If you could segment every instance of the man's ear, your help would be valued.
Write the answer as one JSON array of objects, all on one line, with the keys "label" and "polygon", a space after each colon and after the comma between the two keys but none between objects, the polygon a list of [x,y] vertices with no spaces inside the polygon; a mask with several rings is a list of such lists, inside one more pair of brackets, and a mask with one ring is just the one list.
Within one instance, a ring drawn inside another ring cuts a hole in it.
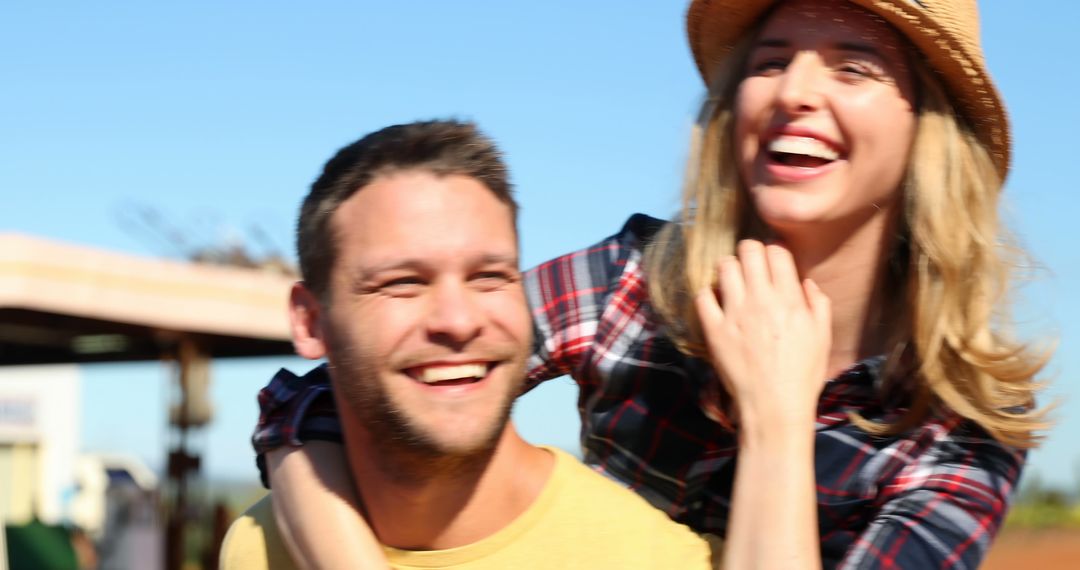
[{"label": "man's ear", "polygon": [[317,296],[306,287],[302,281],[293,285],[290,293],[289,304],[290,326],[295,350],[298,355],[308,359],[320,359],[326,356],[326,341],[324,337],[322,308]]}]

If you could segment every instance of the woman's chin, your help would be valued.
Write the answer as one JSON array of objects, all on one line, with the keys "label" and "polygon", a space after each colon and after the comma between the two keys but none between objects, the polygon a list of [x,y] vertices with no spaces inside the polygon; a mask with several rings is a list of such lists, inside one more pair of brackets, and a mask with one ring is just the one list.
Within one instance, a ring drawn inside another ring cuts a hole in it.
[{"label": "woman's chin", "polygon": [[784,233],[780,230],[796,230],[800,227],[813,227],[827,219],[830,208],[821,199],[822,197],[788,189],[767,187],[755,190],[755,208],[760,219],[768,226],[778,233]]}]

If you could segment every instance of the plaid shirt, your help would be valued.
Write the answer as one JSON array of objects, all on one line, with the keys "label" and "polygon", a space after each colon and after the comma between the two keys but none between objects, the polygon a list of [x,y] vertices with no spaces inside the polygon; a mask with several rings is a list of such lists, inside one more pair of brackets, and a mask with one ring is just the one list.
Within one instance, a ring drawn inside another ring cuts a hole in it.
[{"label": "plaid shirt", "polygon": [[[737,452],[737,435],[704,416],[697,403],[703,383],[716,381],[710,364],[681,354],[665,336],[648,302],[641,266],[642,244],[664,222],[635,214],[618,234],[595,245],[540,265],[527,273],[526,286],[535,324],[537,345],[530,363],[529,385],[568,373],[579,383],[584,462],[635,490],[672,518],[702,532],[725,535]],[[986,553],[1007,509],[1007,502],[1024,462],[1023,452],[999,444],[973,423],[942,413],[898,437],[872,437],[849,422],[849,412],[857,412],[868,420],[893,421],[904,411],[902,394],[887,396],[879,373],[882,357],[862,361],[825,385],[818,407],[815,464],[822,560],[826,568],[975,568]],[[302,378],[282,370],[259,395],[262,414],[253,439],[258,452],[307,439],[341,440],[323,366]]]}]

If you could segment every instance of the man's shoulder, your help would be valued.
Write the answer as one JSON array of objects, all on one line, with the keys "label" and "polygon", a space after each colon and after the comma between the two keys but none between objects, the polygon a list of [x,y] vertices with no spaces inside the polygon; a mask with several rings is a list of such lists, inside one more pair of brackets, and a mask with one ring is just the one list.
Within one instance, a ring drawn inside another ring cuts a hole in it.
[{"label": "man's shoulder", "polygon": [[295,570],[295,566],[278,531],[273,514],[271,493],[267,495],[251,506],[231,525],[223,543],[220,556],[220,567],[224,570]]},{"label": "man's shoulder", "polygon": [[564,451],[553,449],[560,462],[557,476],[561,477],[559,492],[561,501],[588,507],[584,516],[606,520],[610,523],[621,526],[634,527],[649,525],[667,526],[669,522],[673,528],[686,528],[672,521],[662,512],[650,504],[639,495],[617,482],[599,473]]},{"label": "man's shoulder", "polygon": [[[708,544],[688,528],[672,521],[636,494],[590,469],[568,453],[548,448],[556,457],[556,468],[549,483],[552,501],[528,525],[533,531],[515,535],[514,546],[503,545],[500,553],[491,552],[491,544],[480,544],[450,551],[418,553],[427,557],[446,555],[459,558],[469,549],[475,550],[473,560],[455,567],[488,568],[511,559],[519,567],[534,567],[539,560],[563,560],[566,568],[618,567],[648,570],[663,568],[706,569],[710,567]],[[272,494],[268,494],[245,511],[231,526],[223,544],[220,561],[222,570],[295,570],[276,525],[272,505]]]},{"label": "man's shoulder", "polygon": [[553,450],[559,458],[557,507],[553,508],[552,516],[567,535],[576,537],[579,545],[588,544],[590,548],[602,552],[608,548],[606,557],[633,559],[633,568],[656,568],[669,567],[692,568],[709,568],[709,544],[687,527],[675,522],[636,493],[596,472],[565,452]]}]

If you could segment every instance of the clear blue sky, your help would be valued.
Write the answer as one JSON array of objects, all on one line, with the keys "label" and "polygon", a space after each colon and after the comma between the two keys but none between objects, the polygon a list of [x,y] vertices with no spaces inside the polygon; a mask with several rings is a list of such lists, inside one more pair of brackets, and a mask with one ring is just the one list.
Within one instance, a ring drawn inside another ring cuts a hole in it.
[{"label": "clear blue sky", "polygon": [[[3,3],[0,11],[0,149],[0,228],[144,255],[175,255],[159,241],[124,228],[122,220],[135,204],[156,208],[200,242],[221,241],[258,223],[280,250],[291,253],[291,233],[299,200],[325,160],[340,146],[380,126],[417,119],[453,116],[477,120],[506,150],[519,191],[525,263],[532,264],[611,234],[635,210],[666,218],[674,211],[689,130],[701,90],[682,32],[683,2],[570,1],[522,2],[460,0],[452,2],[398,0],[393,2],[197,2],[177,3],[96,2]],[[1075,160],[1068,140],[1080,122],[1080,73],[1071,55],[1080,3],[1055,1],[1053,11],[1025,8],[1015,1],[983,1],[983,35],[989,63],[1010,108],[1014,126],[1015,160],[1007,191],[1008,219],[1045,268],[1040,281],[1022,290],[1023,331],[1057,335],[1060,347],[1050,367],[1054,394],[1066,397],[1047,446],[1032,456],[1032,467],[1049,481],[1073,482],[1080,466],[1080,423],[1080,300],[1067,292],[1080,290],[1080,240],[1068,230],[1080,208],[1067,166]],[[85,367],[84,448],[126,450],[159,463],[165,446],[165,370],[156,364]],[[219,362],[214,366],[217,422],[201,436],[207,471],[214,476],[247,476],[253,473],[247,440],[255,415],[254,392],[279,365],[306,366],[294,359]],[[516,417],[528,438],[572,447],[577,437],[573,384],[563,379],[525,399]]]}]

